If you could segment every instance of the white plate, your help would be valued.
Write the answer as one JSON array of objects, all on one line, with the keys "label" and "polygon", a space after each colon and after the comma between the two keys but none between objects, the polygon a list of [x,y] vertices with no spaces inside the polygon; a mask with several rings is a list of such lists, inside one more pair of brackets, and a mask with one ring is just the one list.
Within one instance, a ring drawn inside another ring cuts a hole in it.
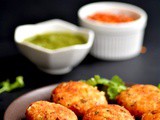
[{"label": "white plate", "polygon": [[25,118],[25,114],[26,110],[31,103],[38,100],[50,100],[52,90],[58,85],[56,84],[52,85],[51,85],[37,89],[27,93],[21,96],[12,102],[7,109],[4,115],[4,120],[20,120]]}]

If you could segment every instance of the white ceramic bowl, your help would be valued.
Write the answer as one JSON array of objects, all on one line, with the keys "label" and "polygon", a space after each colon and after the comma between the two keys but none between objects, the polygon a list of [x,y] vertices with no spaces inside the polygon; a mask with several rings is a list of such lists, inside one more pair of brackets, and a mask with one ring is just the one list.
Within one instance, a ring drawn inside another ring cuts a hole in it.
[{"label": "white ceramic bowl", "polygon": [[[39,68],[45,72],[52,74],[64,74],[70,72],[73,68],[75,66],[79,64],[85,57],[88,53],[92,45],[94,37],[94,32],[90,30],[82,28],[79,27],[67,22],[57,19],[53,19],[55,20],[51,20],[36,24],[28,25],[23,25],[16,28],[15,33],[15,41],[19,49],[27,58],[38,66],[38,68]],[[23,42],[22,41],[27,38],[35,35],[41,33],[47,32],[51,32],[52,31],[69,31],[73,33],[79,33],[86,37],[87,41],[87,43],[79,45],[76,45],[59,49],[55,50],[51,50],[40,47],[36,45]]]},{"label": "white ceramic bowl", "polygon": [[[93,45],[91,49],[91,54],[96,57],[105,60],[124,60],[132,58],[140,54],[141,49],[143,42],[144,31],[146,26],[147,19],[147,15],[145,11],[140,8],[136,6],[125,3],[117,2],[96,2],[98,3],[93,3],[83,6],[79,9],[78,14],[80,25],[86,28],[92,29],[95,33],[95,39]],[[114,12],[119,13],[117,12],[122,12],[131,16],[135,18],[136,20],[129,22],[113,24],[114,23],[104,23],[91,20],[87,19],[87,16],[91,15],[97,12],[106,12],[104,11],[110,12]]]}]

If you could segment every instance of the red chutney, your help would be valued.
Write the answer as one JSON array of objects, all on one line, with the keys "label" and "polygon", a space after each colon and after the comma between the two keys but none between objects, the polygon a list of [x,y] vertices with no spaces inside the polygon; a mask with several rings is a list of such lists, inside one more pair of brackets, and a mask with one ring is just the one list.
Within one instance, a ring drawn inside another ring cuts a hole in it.
[{"label": "red chutney", "polygon": [[91,20],[95,20],[100,22],[109,23],[119,23],[130,22],[136,20],[134,18],[126,15],[120,14],[105,13],[101,12],[98,12],[94,14],[87,17],[87,18]]}]

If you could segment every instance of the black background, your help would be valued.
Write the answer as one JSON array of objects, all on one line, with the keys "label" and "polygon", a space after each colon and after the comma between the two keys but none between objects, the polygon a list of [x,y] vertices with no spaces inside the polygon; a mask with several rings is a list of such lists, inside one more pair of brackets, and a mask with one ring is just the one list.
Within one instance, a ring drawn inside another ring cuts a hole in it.
[{"label": "black background", "polygon": [[6,80],[8,78],[13,81],[16,76],[20,75],[24,76],[25,86],[24,88],[7,93],[0,94],[0,119],[3,119],[3,115],[7,107],[14,99],[27,92],[40,87],[55,83],[69,80],[73,80],[86,79],[98,74],[104,77],[110,78],[114,75],[119,75],[125,82],[138,83],[152,84],[157,85],[160,81],[160,18],[160,0],[120,0],[118,1],[130,3],[138,6],[142,8],[147,12],[148,16],[148,22],[145,34],[144,40],[144,44],[147,48],[147,52],[129,60],[116,62],[112,61],[103,61],[95,58],[90,55],[88,55],[82,63],[76,67],[69,73],[65,75],[50,75],[42,72],[38,68],[22,55],[19,52],[15,45],[14,40],[14,32],[15,28],[19,25],[26,24],[32,24],[52,19],[59,18],[78,25],[78,21],[77,12],[80,7],[88,3],[95,2],[99,0],[0,0],[0,81]]}]

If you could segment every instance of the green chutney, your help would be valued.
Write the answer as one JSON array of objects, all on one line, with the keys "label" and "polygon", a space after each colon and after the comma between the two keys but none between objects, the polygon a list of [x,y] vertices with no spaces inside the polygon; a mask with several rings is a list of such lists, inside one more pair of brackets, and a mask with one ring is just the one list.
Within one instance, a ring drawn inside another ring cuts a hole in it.
[{"label": "green chutney", "polygon": [[39,34],[29,38],[25,39],[24,42],[28,42],[42,47],[53,50],[66,47],[80,44],[84,44],[88,42],[87,41],[86,38],[82,35],[77,33],[63,32],[48,32],[50,33]]}]

